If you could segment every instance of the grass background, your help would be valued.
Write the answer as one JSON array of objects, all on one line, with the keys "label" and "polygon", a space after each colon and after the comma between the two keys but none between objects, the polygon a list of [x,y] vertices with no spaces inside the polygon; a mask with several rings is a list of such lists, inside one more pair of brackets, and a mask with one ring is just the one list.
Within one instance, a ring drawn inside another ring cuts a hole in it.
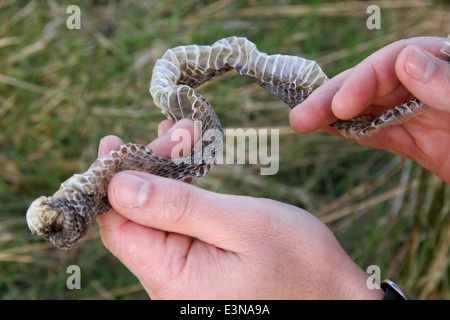
[{"label": "grass background", "polygon": [[[219,1],[101,1],[79,1],[82,29],[70,31],[66,26],[68,1],[38,1],[0,0],[0,299],[133,299],[148,298],[137,279],[103,247],[95,224],[77,248],[67,251],[57,250],[42,239],[31,235],[26,225],[25,214],[28,206],[37,196],[53,194],[62,182],[76,172],[83,172],[95,160],[99,141],[106,134],[116,134],[126,141],[145,144],[156,137],[157,125],[164,118],[154,106],[148,90],[153,64],[168,48],[186,44],[210,44],[223,37],[234,35],[247,37],[265,52],[297,55],[316,60],[330,77],[356,64],[379,48],[398,39],[421,35],[446,36],[449,31],[449,8],[445,1],[292,1],[223,0]],[[218,192],[267,197],[302,207],[321,218],[331,228],[346,251],[364,271],[372,263],[380,266],[383,278],[391,277],[414,299],[449,299],[450,243],[450,187],[416,164],[379,150],[374,150],[319,132],[299,137],[288,127],[288,109],[283,103],[247,79],[229,73],[204,86],[200,91],[214,106],[225,128],[280,128],[280,170],[276,176],[260,176],[258,165],[224,165],[216,167],[207,177],[193,181],[195,185]],[[377,3],[381,8],[381,30],[366,29],[366,7]],[[68,290],[66,268],[74,263],[81,268],[81,290]]]}]

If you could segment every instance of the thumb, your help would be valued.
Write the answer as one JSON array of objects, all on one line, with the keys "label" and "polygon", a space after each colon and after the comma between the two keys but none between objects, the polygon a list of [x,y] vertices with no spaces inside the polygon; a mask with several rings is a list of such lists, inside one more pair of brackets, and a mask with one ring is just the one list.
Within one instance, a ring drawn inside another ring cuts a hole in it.
[{"label": "thumb", "polygon": [[396,62],[396,72],[399,79],[408,90],[416,97],[427,105],[435,109],[450,112],[450,65],[449,63],[434,56],[426,50],[414,45],[410,45],[401,51]]},{"label": "thumb", "polygon": [[235,251],[242,239],[242,235],[246,233],[243,229],[257,221],[254,216],[258,211],[253,198],[230,195],[226,195],[210,192],[185,183],[141,172],[131,171],[123,171],[115,175],[110,182],[108,192],[108,198],[113,208],[124,217],[140,225],[151,228],[186,235],[227,250]]}]

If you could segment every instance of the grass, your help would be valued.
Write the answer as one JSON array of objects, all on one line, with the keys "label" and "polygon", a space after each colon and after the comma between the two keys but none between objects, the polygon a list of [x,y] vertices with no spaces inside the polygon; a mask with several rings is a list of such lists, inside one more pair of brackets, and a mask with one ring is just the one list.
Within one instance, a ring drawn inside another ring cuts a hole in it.
[{"label": "grass", "polygon": [[[116,134],[124,140],[145,144],[155,138],[157,125],[164,118],[153,105],[148,89],[153,65],[166,49],[183,44],[211,44],[220,38],[232,35],[246,36],[264,52],[299,55],[318,61],[330,77],[356,64],[381,46],[401,38],[420,35],[445,36],[449,28],[445,24],[445,2],[410,1],[382,2],[382,29],[369,31],[365,26],[367,2],[342,1],[325,3],[306,1],[301,4],[287,1],[276,7],[269,1],[222,0],[218,1],[80,1],[82,27],[79,31],[65,28],[67,1],[4,1],[0,3],[0,232],[0,299],[139,299],[148,297],[136,278],[103,247],[95,225],[80,245],[69,251],[60,251],[41,239],[30,235],[26,225],[25,213],[30,202],[38,196],[52,194],[64,180],[76,172],[83,172],[95,158],[99,139],[108,134]],[[214,106],[225,128],[281,128],[280,145],[280,170],[276,176],[259,176],[259,167],[252,165],[221,165],[204,178],[195,180],[194,184],[213,191],[267,197],[299,206],[320,217],[333,231],[349,255],[364,269],[373,264],[380,265],[383,277],[391,277],[415,299],[449,299],[450,187],[416,164],[379,150],[370,149],[319,132],[299,137],[288,128],[288,112],[283,103],[246,79],[230,74],[217,79],[200,90]],[[82,290],[66,289],[67,267],[73,264],[80,266],[82,273]]]}]

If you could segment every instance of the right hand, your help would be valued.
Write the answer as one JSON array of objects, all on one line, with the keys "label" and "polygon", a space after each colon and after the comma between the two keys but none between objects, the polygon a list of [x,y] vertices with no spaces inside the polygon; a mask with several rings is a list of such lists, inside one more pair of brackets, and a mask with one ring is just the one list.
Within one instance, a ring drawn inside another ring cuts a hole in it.
[{"label": "right hand", "polygon": [[[329,229],[319,220],[304,210],[273,200],[210,192],[185,183],[141,172],[125,171],[115,175],[110,182],[108,198],[114,209],[98,217],[102,240],[106,247],[137,276],[152,299],[192,299],[196,298],[255,299],[381,299],[384,293],[379,289],[371,289],[367,287],[368,275],[354,263],[341,247]],[[148,145],[156,154],[170,156],[171,131],[166,130],[173,124],[165,120],[158,129],[160,137]],[[103,156],[123,141],[114,136],[108,136],[101,141],[99,157]],[[176,126],[193,132],[193,121],[184,119]]]}]

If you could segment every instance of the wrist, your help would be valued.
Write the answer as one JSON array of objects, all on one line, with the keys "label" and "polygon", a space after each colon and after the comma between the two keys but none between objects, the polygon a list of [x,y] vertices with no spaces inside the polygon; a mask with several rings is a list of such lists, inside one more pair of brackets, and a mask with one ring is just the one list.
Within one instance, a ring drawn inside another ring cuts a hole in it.
[{"label": "wrist", "polygon": [[384,296],[384,291],[378,286],[372,285],[369,275],[360,268],[351,258],[346,255],[345,260],[338,266],[338,272],[335,276],[334,287],[335,296],[331,299],[348,300],[382,300]]}]

